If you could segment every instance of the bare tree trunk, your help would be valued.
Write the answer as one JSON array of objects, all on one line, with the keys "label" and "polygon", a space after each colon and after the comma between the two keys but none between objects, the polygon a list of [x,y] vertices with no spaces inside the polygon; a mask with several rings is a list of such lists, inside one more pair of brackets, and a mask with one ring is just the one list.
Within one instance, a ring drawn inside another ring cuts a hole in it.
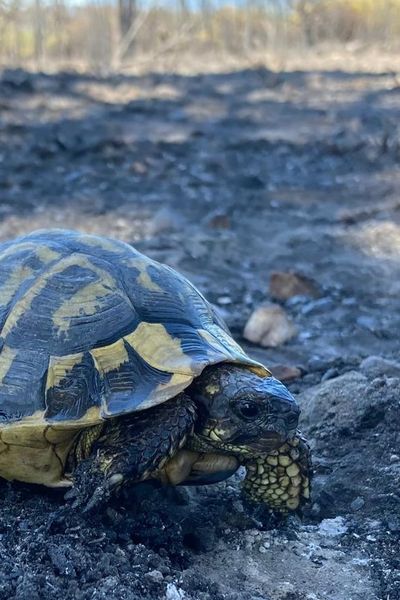
[{"label": "bare tree trunk", "polygon": [[[135,0],[118,0],[119,31],[120,43],[124,40],[131,29],[133,24],[136,17],[136,4]],[[132,50],[133,40],[129,46],[129,50]]]},{"label": "bare tree trunk", "polygon": [[188,14],[188,10],[187,1],[185,0],[177,0],[178,7],[178,11],[180,15],[181,21],[183,21]]},{"label": "bare tree trunk", "polygon": [[34,7],[34,55],[36,63],[37,68],[42,68],[43,64],[44,47],[43,24],[43,15],[41,3],[41,0],[35,0]]},{"label": "bare tree trunk", "polygon": [[208,43],[212,43],[214,40],[212,21],[212,7],[211,0],[201,0],[200,5],[202,19],[203,27],[208,39]]}]

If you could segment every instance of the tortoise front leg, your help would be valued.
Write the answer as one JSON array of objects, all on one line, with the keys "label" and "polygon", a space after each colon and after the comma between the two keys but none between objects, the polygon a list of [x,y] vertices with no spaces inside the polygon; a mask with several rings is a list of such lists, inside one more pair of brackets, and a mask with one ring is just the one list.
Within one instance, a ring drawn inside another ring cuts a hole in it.
[{"label": "tortoise front leg", "polygon": [[196,415],[194,404],[188,396],[183,393],[160,406],[153,407],[137,413],[110,420],[104,426],[100,437],[92,444],[90,456],[78,464],[73,475],[75,487],[66,494],[66,498],[72,502],[72,508],[82,508],[85,513],[107,501],[115,489],[120,487],[126,482],[139,482],[150,478],[153,472],[162,468],[165,464],[185,443],[188,436],[192,434]]},{"label": "tortoise front leg", "polygon": [[307,502],[310,496],[310,481],[312,470],[309,445],[299,432],[293,440],[285,443],[277,450],[266,456],[258,456],[245,463],[247,474],[244,484],[244,491],[254,501],[267,503],[271,509],[284,514],[290,511],[295,511]]}]

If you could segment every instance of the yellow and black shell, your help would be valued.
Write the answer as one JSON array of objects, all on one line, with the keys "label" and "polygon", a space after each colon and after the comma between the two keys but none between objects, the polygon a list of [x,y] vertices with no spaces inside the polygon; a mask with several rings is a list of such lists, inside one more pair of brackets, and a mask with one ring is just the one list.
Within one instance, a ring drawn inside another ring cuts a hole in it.
[{"label": "yellow and black shell", "polygon": [[[251,360],[232,339],[224,324],[207,301],[188,280],[172,269],[148,258],[125,243],[72,231],[42,230],[3,244],[0,249],[0,476],[14,478],[15,462],[5,456],[12,446],[41,446],[40,469],[43,469],[43,448],[59,447],[56,460],[66,452],[71,443],[71,432],[100,423],[105,419],[144,409],[170,399],[187,387],[206,366],[225,361],[245,364],[268,373],[262,366]],[[31,473],[33,458],[16,478],[35,482],[38,478]],[[54,474],[54,465],[49,467],[49,481],[42,475],[42,482],[55,485],[63,473]]]}]

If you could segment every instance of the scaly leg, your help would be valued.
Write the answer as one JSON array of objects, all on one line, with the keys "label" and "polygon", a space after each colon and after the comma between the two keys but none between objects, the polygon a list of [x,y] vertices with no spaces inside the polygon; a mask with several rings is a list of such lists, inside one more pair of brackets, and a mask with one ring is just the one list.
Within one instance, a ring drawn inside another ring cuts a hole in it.
[{"label": "scaly leg", "polygon": [[285,513],[296,510],[309,501],[310,493],[310,481],[312,470],[309,446],[299,431],[295,438],[285,443],[277,450],[266,456],[253,457],[251,461],[245,462],[247,474],[244,484],[244,489],[247,495],[254,501],[267,503],[270,508],[278,512]]},{"label": "scaly leg", "polygon": [[79,464],[74,472],[74,487],[66,494],[66,498],[72,501],[72,508],[81,507],[85,513],[106,502],[114,490],[127,481],[139,482],[149,478],[153,472],[163,467],[168,460],[184,445],[187,438],[192,433],[196,415],[194,404],[188,396],[183,393],[160,406],[147,409],[137,413],[110,420],[104,426],[100,437],[92,444],[90,456]]}]

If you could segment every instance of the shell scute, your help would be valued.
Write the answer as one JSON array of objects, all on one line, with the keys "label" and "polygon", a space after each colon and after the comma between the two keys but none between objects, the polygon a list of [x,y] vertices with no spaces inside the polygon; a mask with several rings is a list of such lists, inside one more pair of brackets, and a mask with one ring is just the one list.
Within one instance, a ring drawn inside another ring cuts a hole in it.
[{"label": "shell scute", "polygon": [[73,428],[97,423],[102,419],[138,410],[161,403],[178,394],[208,365],[223,361],[236,362],[263,369],[259,364],[251,360],[232,339],[226,327],[211,306],[191,283],[172,269],[147,258],[125,243],[76,232],[56,230],[35,232],[0,247],[0,422],[43,423]]},{"label": "shell scute", "polygon": [[88,351],[79,355],[63,357],[53,357],[50,361],[49,370],[47,379],[45,420],[50,422],[57,421],[72,421],[82,419],[89,409],[95,406],[100,406],[102,394],[102,382],[92,356]]}]

